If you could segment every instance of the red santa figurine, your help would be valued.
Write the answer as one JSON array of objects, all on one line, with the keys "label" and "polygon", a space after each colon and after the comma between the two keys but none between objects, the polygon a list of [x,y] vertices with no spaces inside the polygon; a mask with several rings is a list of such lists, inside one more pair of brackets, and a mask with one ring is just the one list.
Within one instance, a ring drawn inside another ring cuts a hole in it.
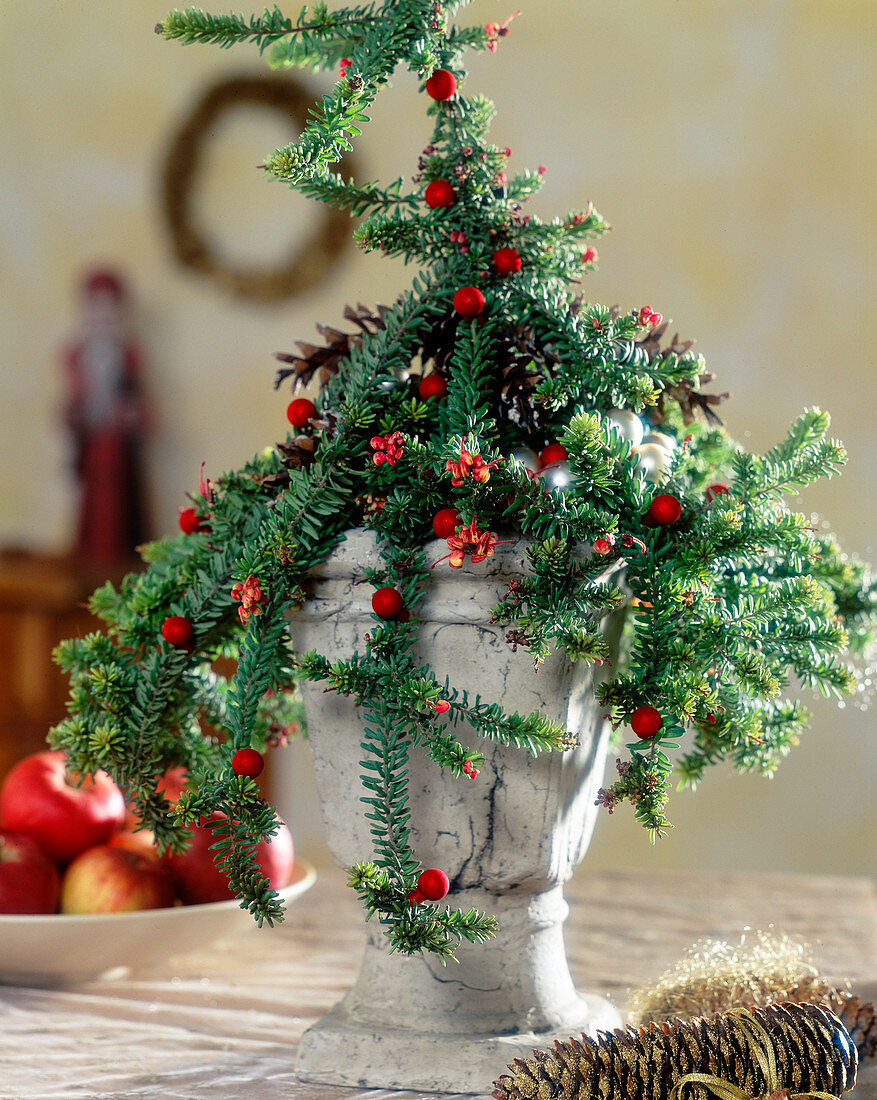
[{"label": "red santa figurine", "polygon": [[73,435],[75,463],[81,493],[75,551],[81,561],[103,565],[130,559],[137,545],[148,537],[145,524],[141,458],[142,443],[148,424],[148,413],[142,392],[140,354],[126,333],[125,288],[118,274],[108,270],[93,271],[82,284],[83,332],[65,354],[69,391],[66,419]]}]

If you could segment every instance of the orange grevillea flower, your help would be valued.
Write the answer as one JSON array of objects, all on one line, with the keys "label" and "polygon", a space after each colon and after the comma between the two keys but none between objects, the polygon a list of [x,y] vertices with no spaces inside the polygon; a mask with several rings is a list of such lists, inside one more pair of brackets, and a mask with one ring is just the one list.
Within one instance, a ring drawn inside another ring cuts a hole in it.
[{"label": "orange grevillea flower", "polygon": [[461,445],[460,458],[459,462],[452,460],[446,461],[446,470],[453,474],[452,485],[459,488],[469,476],[484,484],[490,477],[490,469],[498,465],[498,461],[485,462],[479,454],[473,455]]},{"label": "orange grevillea flower", "polygon": [[653,326],[657,326],[661,324],[663,319],[662,314],[653,311],[650,306],[643,306],[639,312],[638,320],[640,325],[646,327]]},{"label": "orange grevillea flower", "polygon": [[509,33],[508,28],[508,24],[517,16],[522,13],[519,9],[500,24],[493,22],[488,22],[484,28],[488,38],[487,46],[490,52],[496,52],[499,38],[504,37]]},{"label": "orange grevillea flower", "polygon": [[376,436],[371,438],[370,445],[376,452],[373,456],[373,462],[376,466],[385,463],[393,467],[402,455],[402,446],[404,442],[404,438],[398,430],[384,437]]},{"label": "orange grevillea flower", "polygon": [[458,534],[453,535],[446,540],[451,552],[433,563],[433,567],[446,559],[451,568],[461,568],[468,555],[474,565],[494,555],[496,545],[504,544],[499,542],[496,534],[488,531],[479,531],[476,525],[476,516],[468,527],[462,527]]},{"label": "orange grevillea flower", "polygon": [[258,578],[250,574],[243,583],[239,582],[232,587],[231,597],[242,605],[238,609],[239,619],[245,624],[252,615],[260,615],[263,609],[262,605],[267,601],[267,595],[262,589]]}]

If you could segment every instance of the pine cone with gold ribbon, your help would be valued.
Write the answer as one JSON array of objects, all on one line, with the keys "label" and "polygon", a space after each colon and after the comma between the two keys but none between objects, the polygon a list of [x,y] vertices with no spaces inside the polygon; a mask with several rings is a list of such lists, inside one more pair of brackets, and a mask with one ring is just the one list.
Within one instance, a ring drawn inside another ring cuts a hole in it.
[{"label": "pine cone with gold ribbon", "polygon": [[512,1072],[497,1079],[493,1095],[498,1100],[715,1100],[716,1096],[728,1100],[769,1097],[780,1091],[838,1097],[855,1085],[858,1058],[855,1045],[838,1017],[824,1006],[789,1003],[677,1021],[635,1029],[631,1027],[563,1043],[556,1042],[553,1050],[536,1050],[532,1059],[517,1059],[509,1068]]}]

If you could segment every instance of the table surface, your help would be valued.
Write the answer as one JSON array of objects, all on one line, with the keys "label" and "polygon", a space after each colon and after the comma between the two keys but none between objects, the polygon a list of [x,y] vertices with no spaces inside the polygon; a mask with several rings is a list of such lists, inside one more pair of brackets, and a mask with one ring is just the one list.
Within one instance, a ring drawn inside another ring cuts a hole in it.
[{"label": "table surface", "polygon": [[[202,951],[124,977],[53,990],[0,986],[0,1100],[115,1100],[132,1097],[286,1100],[416,1100],[437,1095],[418,1092],[356,1089],[300,1083],[294,1072],[296,1046],[303,1030],[323,1014],[352,984],[365,936],[357,900],[345,886],[339,870],[321,869],[316,885],[291,906],[285,923],[272,929],[251,929],[235,939],[206,946]],[[874,885],[865,879],[789,876],[590,873],[583,867],[565,889],[570,908],[566,937],[572,973],[579,987],[606,995],[622,1009],[631,991],[651,983],[702,936],[738,942],[743,929],[774,929],[810,943],[819,972],[871,998],[877,994],[877,929]],[[862,1068],[851,1100],[877,1100],[877,1058]]]}]

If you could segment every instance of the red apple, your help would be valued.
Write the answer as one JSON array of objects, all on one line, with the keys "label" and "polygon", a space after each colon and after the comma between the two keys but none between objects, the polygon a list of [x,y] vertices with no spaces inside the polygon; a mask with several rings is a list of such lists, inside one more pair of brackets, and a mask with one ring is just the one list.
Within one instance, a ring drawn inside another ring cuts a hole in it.
[{"label": "red apple", "polygon": [[110,913],[168,907],[174,904],[176,897],[173,881],[168,871],[159,862],[132,851],[106,844],[90,848],[76,857],[65,872],[61,882],[61,912],[67,914]]},{"label": "red apple", "polygon": [[103,843],[122,827],[126,811],[125,800],[121,790],[105,772],[100,771],[79,780],[68,772],[65,752],[61,751],[43,751],[25,757],[12,768],[0,789],[0,827],[32,837],[56,860],[65,863],[87,848]]},{"label": "red apple", "polygon": [[[182,854],[167,853],[163,858],[174,878],[179,895],[185,905],[228,900],[235,896],[229,887],[226,877],[215,865],[211,848],[218,838],[205,823],[223,818],[224,814],[217,812],[201,818],[198,826],[190,826],[192,840],[188,849]],[[264,873],[273,889],[281,889],[290,883],[294,861],[294,848],[291,834],[287,826],[281,822],[280,828],[270,841],[262,841],[257,846],[256,855]]]},{"label": "red apple", "polygon": [[110,847],[136,852],[148,858],[155,860],[159,859],[159,853],[152,830],[143,828],[131,829],[126,828],[112,836],[106,844]]},{"label": "red apple", "polygon": [[10,831],[0,830],[0,914],[48,914],[57,911],[60,889],[60,881],[58,871],[52,859],[32,838]]}]

